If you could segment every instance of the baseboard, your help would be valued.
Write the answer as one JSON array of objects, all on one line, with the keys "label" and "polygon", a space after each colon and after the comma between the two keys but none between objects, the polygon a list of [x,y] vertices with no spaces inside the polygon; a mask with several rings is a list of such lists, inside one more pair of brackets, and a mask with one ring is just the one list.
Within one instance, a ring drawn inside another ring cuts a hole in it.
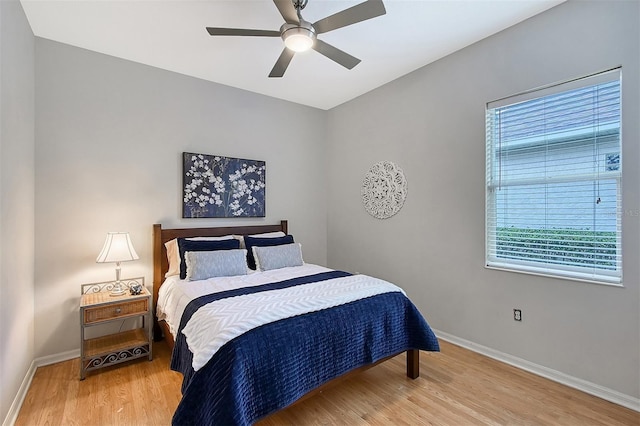
[{"label": "baseboard", "polygon": [[80,349],[69,351],[63,353],[37,358],[33,360],[19,388],[16,396],[1,426],[13,426],[17,419],[19,413],[36,371],[38,367],[53,364],[75,358],[80,357]]},{"label": "baseboard", "polygon": [[57,363],[80,357],[80,349],[73,350],[57,354],[36,358],[34,361],[36,367],[40,367]]},{"label": "baseboard", "polygon": [[19,412],[21,408],[34,375],[37,367],[33,360],[27,372],[27,373],[20,386],[16,395],[2,424],[4,426],[13,426],[17,419]]},{"label": "baseboard", "polygon": [[438,338],[486,356],[559,383],[595,396],[630,409],[640,412],[640,399],[622,393],[566,374],[531,362],[496,350],[450,334],[433,329]]}]

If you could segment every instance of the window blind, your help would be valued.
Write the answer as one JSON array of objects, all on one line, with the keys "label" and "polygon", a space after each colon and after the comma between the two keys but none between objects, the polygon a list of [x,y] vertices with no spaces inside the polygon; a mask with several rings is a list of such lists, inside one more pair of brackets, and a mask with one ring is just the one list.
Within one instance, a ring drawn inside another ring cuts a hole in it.
[{"label": "window blind", "polygon": [[620,69],[528,92],[486,104],[486,265],[490,267],[613,284],[620,283],[622,279],[621,224],[621,110]]}]

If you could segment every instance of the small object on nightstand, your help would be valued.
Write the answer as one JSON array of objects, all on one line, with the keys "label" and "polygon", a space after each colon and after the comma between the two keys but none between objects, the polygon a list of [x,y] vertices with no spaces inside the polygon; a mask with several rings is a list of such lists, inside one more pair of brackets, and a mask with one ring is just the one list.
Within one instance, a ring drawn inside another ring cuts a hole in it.
[{"label": "small object on nightstand", "polygon": [[142,293],[142,285],[138,283],[134,283],[130,285],[129,290],[131,295],[138,295]]},{"label": "small object on nightstand", "polygon": [[[152,361],[152,306],[151,295],[144,285],[144,278],[137,278],[124,280],[125,288],[137,288],[139,293],[131,296],[125,291],[124,295],[117,297],[113,297],[110,292],[114,281],[81,285],[80,314],[81,344],[80,379],[84,380],[86,372],[133,359],[145,357]],[[111,323],[118,321],[122,322],[127,319],[135,319],[138,326],[134,329],[105,334],[99,337],[85,338],[85,331],[91,327]],[[139,321],[142,317],[141,327]]]}]

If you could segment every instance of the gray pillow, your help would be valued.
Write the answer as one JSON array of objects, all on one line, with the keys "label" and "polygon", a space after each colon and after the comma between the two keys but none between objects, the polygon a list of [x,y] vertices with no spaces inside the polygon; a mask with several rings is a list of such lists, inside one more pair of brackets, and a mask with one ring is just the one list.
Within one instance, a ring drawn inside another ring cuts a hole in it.
[{"label": "gray pillow", "polygon": [[284,268],[285,267],[302,266],[304,263],[302,257],[301,244],[297,243],[290,244],[287,244],[275,246],[253,246],[252,248],[257,268],[262,271]]},{"label": "gray pillow", "polygon": [[247,274],[246,249],[233,249],[231,250],[199,251],[189,251],[185,252],[186,273],[186,279],[190,281],[207,279],[214,277],[219,277],[243,275]]}]

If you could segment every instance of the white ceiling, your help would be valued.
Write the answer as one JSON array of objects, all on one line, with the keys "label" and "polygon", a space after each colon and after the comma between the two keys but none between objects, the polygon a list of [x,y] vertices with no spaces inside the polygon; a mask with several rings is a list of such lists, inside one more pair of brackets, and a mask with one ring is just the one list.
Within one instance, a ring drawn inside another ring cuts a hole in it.
[{"label": "white ceiling", "polygon": [[[30,25],[36,36],[219,83],[322,109],[328,109],[345,102],[486,37],[561,3],[565,0],[384,0],[386,15],[323,34],[319,38],[362,60],[354,69],[348,70],[314,51],[296,54],[282,79],[267,77],[283,48],[281,38],[251,37],[212,37],[205,31],[206,26],[278,30],[284,21],[271,0],[39,0],[21,0]],[[337,0],[310,0],[302,14],[306,21],[313,22],[361,2]]]}]

